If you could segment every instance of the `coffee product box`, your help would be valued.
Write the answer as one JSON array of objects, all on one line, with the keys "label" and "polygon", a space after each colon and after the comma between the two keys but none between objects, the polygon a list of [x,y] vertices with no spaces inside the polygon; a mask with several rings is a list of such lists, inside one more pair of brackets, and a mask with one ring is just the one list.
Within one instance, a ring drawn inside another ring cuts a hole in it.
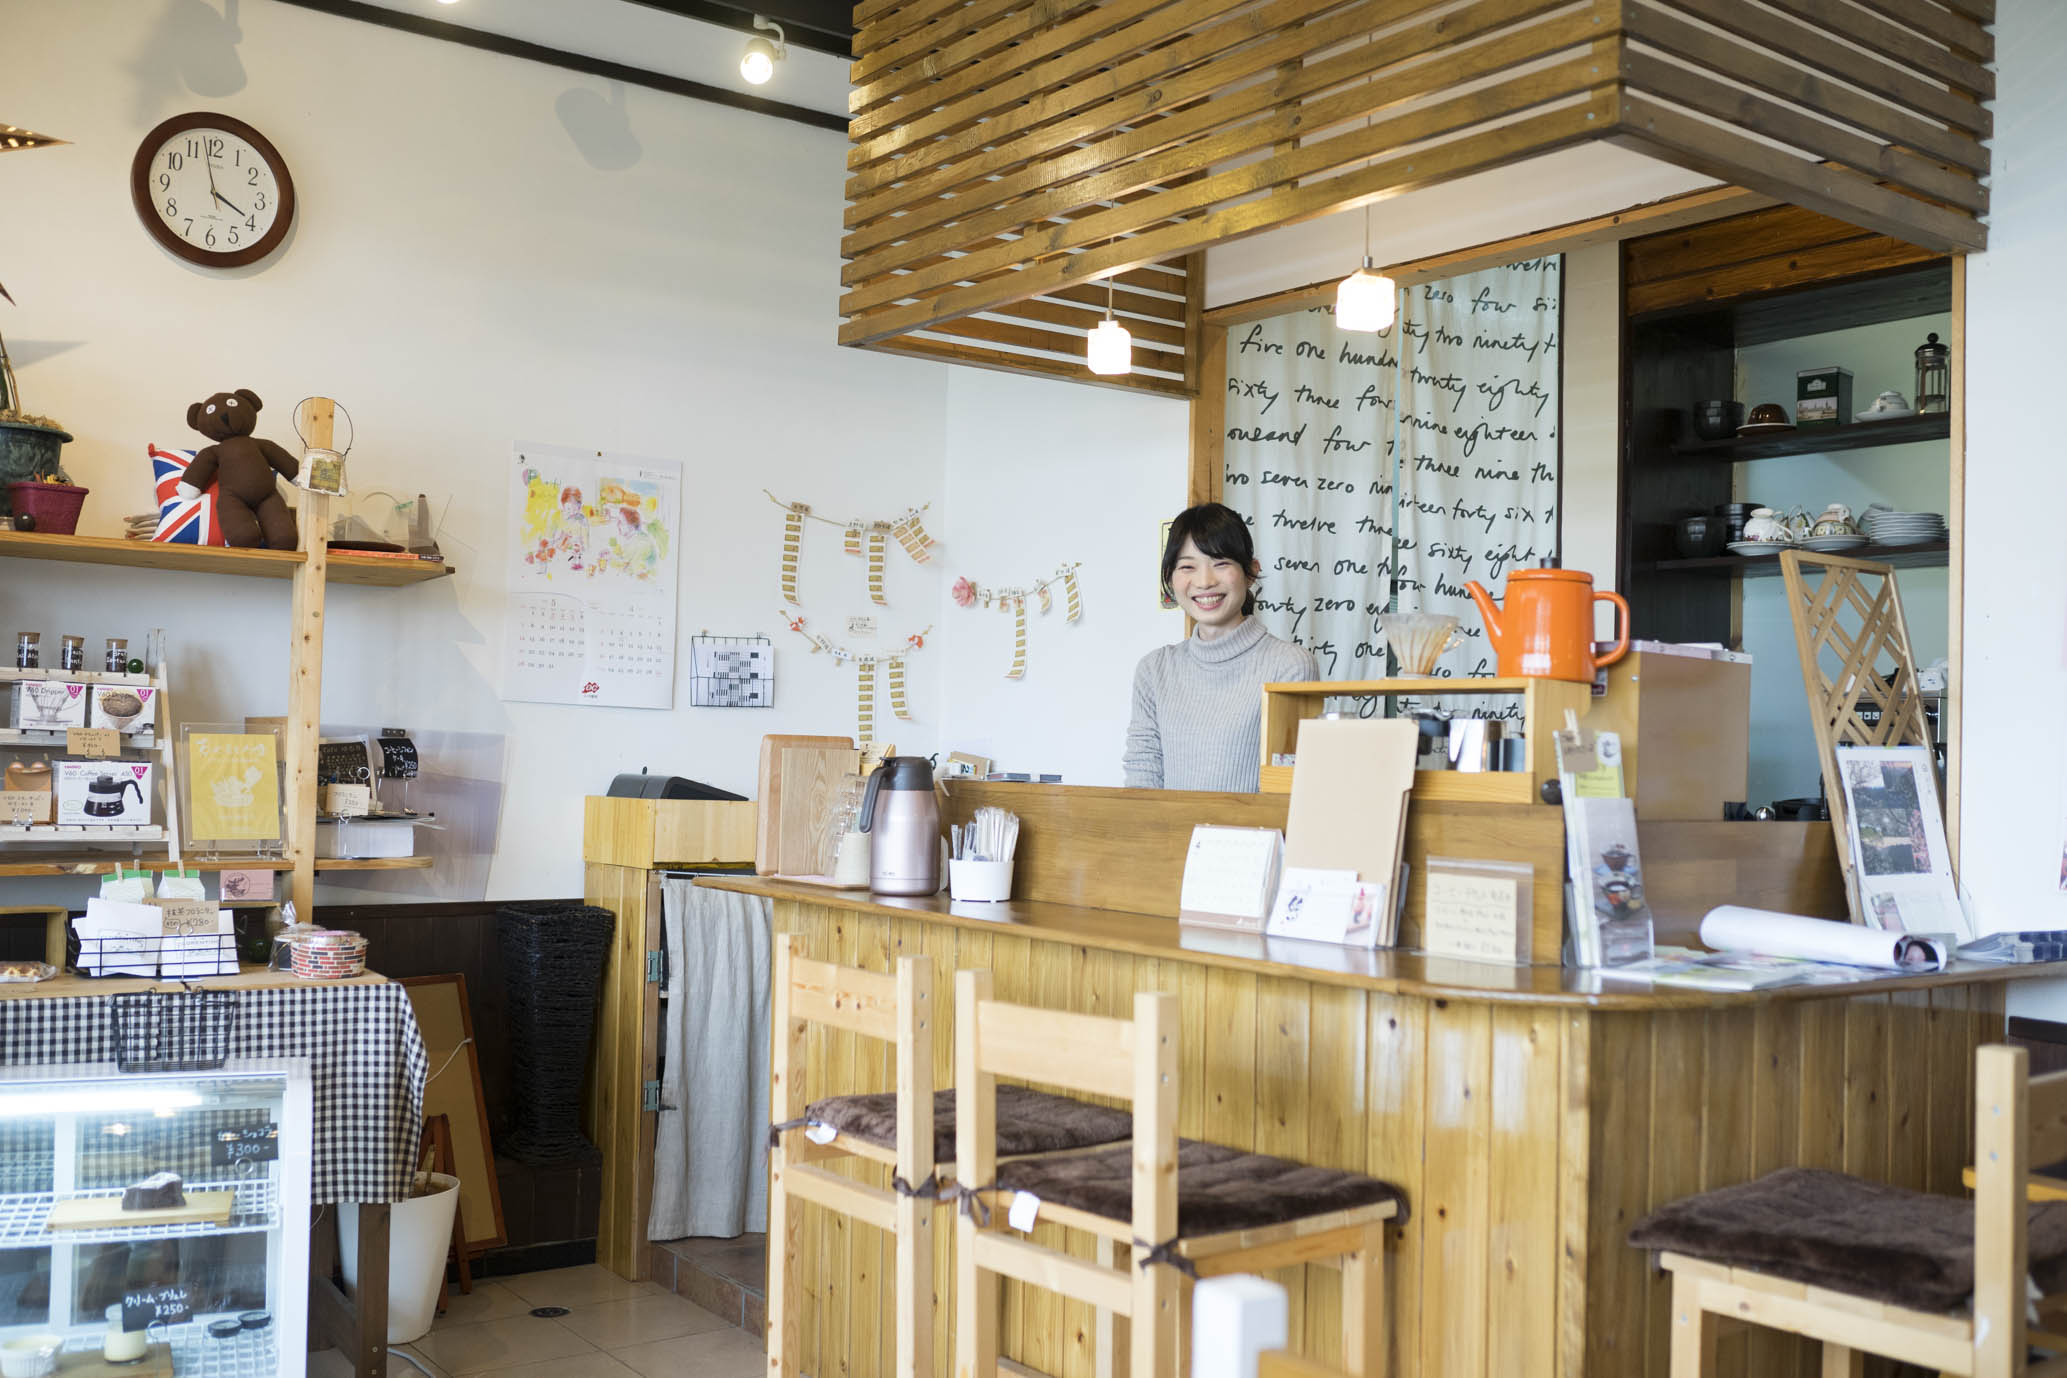
[{"label": "coffee product box", "polygon": [[150,686],[111,684],[89,686],[89,726],[111,729],[127,736],[152,733],[157,716],[156,688]]},{"label": "coffee product box", "polygon": [[1852,418],[1852,375],[1848,370],[1835,366],[1797,371],[1796,427],[1834,426],[1848,423]]},{"label": "coffee product box", "polygon": [[87,726],[88,698],[87,685],[53,680],[23,680],[12,683],[9,726],[32,731],[62,731],[67,728]]},{"label": "coffee product box", "polygon": [[58,826],[142,827],[151,824],[155,763],[124,760],[60,760],[55,763]]}]

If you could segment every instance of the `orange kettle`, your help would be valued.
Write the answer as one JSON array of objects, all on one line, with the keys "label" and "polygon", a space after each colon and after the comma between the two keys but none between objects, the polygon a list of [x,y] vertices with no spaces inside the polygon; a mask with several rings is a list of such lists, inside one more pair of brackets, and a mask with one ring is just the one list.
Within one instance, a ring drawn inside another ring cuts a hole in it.
[{"label": "orange kettle", "polygon": [[[1619,661],[1627,652],[1629,644],[1629,609],[1624,599],[1613,592],[1594,592],[1590,573],[1548,567],[1515,570],[1508,576],[1504,607],[1496,605],[1482,585],[1472,580],[1465,587],[1481,614],[1488,638],[1496,653],[1498,673],[1504,677],[1539,677],[1591,683],[1596,669]],[[1593,637],[1593,603],[1607,600],[1619,610],[1619,638],[1611,650],[1596,660]]]}]

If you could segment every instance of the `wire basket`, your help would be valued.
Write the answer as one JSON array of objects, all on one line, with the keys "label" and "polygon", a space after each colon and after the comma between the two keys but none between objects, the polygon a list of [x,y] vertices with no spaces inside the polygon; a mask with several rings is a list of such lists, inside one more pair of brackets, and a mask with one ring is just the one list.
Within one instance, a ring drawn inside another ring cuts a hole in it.
[{"label": "wire basket", "polygon": [[115,1062],[122,1073],[203,1071],[220,1068],[227,1058],[237,1015],[237,994],[231,991],[125,993],[113,996],[111,1024]]},{"label": "wire basket", "polygon": [[67,934],[67,966],[77,975],[89,978],[139,977],[149,979],[185,980],[211,976],[237,974],[239,967],[234,934],[117,935],[83,938],[73,931]]}]

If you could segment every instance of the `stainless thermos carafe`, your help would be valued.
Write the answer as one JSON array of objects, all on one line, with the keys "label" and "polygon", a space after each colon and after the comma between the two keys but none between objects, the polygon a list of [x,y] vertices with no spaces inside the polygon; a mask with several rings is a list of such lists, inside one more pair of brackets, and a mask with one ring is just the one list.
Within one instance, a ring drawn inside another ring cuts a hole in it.
[{"label": "stainless thermos carafe", "polygon": [[922,756],[887,757],[870,775],[864,795],[858,829],[870,837],[870,888],[873,893],[904,896],[930,896],[940,890],[940,824],[930,761]]}]

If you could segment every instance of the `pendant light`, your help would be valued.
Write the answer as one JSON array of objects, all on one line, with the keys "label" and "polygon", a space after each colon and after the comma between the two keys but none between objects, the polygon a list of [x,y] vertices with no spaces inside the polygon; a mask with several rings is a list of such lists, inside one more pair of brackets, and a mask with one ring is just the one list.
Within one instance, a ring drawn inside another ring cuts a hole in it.
[{"label": "pendant light", "polygon": [[1108,302],[1105,318],[1088,334],[1086,356],[1090,373],[1103,376],[1125,375],[1131,371],[1131,335],[1113,318],[1114,279],[1117,275],[1117,270],[1108,279]]},{"label": "pendant light", "polygon": [[1370,251],[1371,205],[1367,203],[1365,210],[1365,249],[1361,267],[1339,283],[1335,302],[1335,323],[1339,329],[1363,332],[1379,332],[1389,328],[1396,319],[1396,284],[1391,278],[1373,271],[1373,261]]}]

